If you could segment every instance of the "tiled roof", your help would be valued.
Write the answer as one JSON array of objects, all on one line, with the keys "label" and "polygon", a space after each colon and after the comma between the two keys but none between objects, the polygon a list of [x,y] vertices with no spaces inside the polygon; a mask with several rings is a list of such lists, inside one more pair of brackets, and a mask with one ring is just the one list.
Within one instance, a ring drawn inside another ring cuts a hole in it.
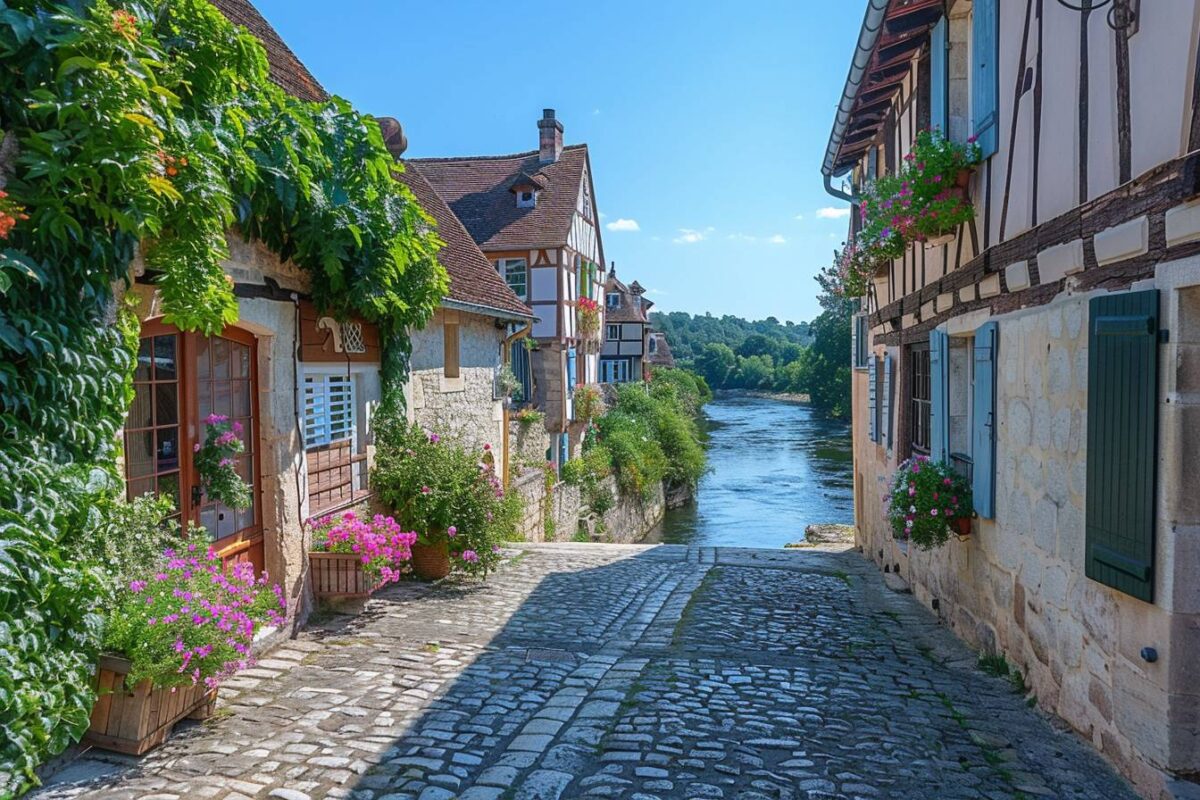
[{"label": "tiled roof", "polygon": [[257,9],[248,0],[212,0],[214,6],[233,23],[244,27],[260,41],[266,51],[269,63],[271,79],[284,90],[301,100],[312,101],[325,101],[330,96]]},{"label": "tiled roof", "polygon": [[[414,159],[408,162],[424,175],[459,218],[479,246],[485,251],[494,250],[561,247],[566,244],[584,172],[589,161],[586,144],[565,146],[558,161],[546,164],[540,163],[538,151],[492,157]],[[538,194],[536,207],[519,208],[510,188],[522,173],[544,181],[546,185]]]},{"label": "tiled roof", "polygon": [[656,341],[656,352],[652,353],[648,353],[645,360],[653,366],[675,367],[675,362],[666,337],[664,333],[657,331],[650,332],[650,337]]},{"label": "tiled roof", "polygon": [[[605,284],[606,305],[605,310],[605,321],[615,323],[632,323],[649,324],[648,312],[653,303],[645,298],[638,295],[616,277],[614,273],[610,272],[607,277]],[[615,308],[607,305],[607,294],[614,292],[620,295],[620,304]]]},{"label": "tiled roof", "polygon": [[450,276],[449,300],[529,318],[534,317],[531,309],[519,300],[492,264],[484,255],[456,216],[421,173],[410,164],[406,164],[407,169],[396,176],[411,189],[422,206],[436,220],[438,236],[446,243],[437,257]]}]

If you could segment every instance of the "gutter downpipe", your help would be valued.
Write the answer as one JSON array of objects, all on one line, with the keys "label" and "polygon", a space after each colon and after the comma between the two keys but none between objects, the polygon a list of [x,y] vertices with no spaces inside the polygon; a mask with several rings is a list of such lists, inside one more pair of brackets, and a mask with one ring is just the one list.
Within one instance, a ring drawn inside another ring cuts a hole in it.
[{"label": "gutter downpipe", "polygon": [[856,198],[832,186],[831,180],[834,174],[834,163],[851,117],[851,113],[884,23],[891,0],[869,0],[857,45],[836,115],[822,168],[825,189],[831,196],[856,204]]},{"label": "gutter downpipe", "polygon": [[[510,481],[510,462],[509,441],[510,437],[509,430],[510,425],[508,405],[502,405],[502,448],[503,452],[502,473],[502,484],[507,492]],[[525,326],[503,340],[502,353],[502,365],[509,366],[511,359],[511,344],[530,335],[533,327],[533,320],[527,322]]]}]

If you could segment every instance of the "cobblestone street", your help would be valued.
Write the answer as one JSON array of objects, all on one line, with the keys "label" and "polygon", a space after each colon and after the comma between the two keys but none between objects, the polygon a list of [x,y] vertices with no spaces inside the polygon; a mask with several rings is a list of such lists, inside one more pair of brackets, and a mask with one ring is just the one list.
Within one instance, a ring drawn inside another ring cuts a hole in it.
[{"label": "cobblestone street", "polygon": [[272,653],[222,689],[223,709],[208,722],[181,724],[167,744],[139,761],[112,756],[84,757],[63,771],[36,798],[362,798],[366,800],[551,800],[555,798],[772,798],[1131,798],[1135,797],[1091,749],[1032,710],[1009,682],[979,672],[975,658],[909,596],[887,591],[874,567],[855,553],[588,545],[528,545],[485,583],[402,584],[380,594],[360,616],[330,618]]}]

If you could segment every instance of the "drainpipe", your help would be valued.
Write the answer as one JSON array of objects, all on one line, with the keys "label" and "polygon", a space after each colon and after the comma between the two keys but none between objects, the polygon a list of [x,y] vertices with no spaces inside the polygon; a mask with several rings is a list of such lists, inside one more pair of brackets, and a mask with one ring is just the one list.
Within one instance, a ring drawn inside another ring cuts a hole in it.
[{"label": "drainpipe", "polygon": [[825,191],[830,195],[836,198],[846,201],[855,206],[859,205],[859,201],[856,196],[847,193],[837,188],[832,185],[832,177],[827,174],[823,176]]},{"label": "drainpipe", "polygon": [[[509,487],[510,480],[509,421],[509,405],[502,405],[502,450],[503,454],[502,471],[502,481],[506,491]],[[502,365],[508,366],[511,359],[511,344],[529,336],[532,332],[533,322],[529,321],[525,326],[503,340],[502,353]]]},{"label": "drainpipe", "polygon": [[833,196],[847,199],[832,189],[829,180],[834,171],[836,158],[847,129],[855,103],[884,24],[890,0],[869,0],[856,48],[836,115],[822,168],[826,181],[826,188]]}]

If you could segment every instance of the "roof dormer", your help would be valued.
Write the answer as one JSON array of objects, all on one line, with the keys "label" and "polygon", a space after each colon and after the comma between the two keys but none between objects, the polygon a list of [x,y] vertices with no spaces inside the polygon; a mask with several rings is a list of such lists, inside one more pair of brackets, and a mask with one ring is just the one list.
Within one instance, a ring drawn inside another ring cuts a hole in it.
[{"label": "roof dormer", "polygon": [[537,175],[532,175],[526,172],[521,172],[509,186],[509,191],[515,195],[517,207],[522,208],[531,208],[536,207],[538,195],[546,186],[545,180]]}]

